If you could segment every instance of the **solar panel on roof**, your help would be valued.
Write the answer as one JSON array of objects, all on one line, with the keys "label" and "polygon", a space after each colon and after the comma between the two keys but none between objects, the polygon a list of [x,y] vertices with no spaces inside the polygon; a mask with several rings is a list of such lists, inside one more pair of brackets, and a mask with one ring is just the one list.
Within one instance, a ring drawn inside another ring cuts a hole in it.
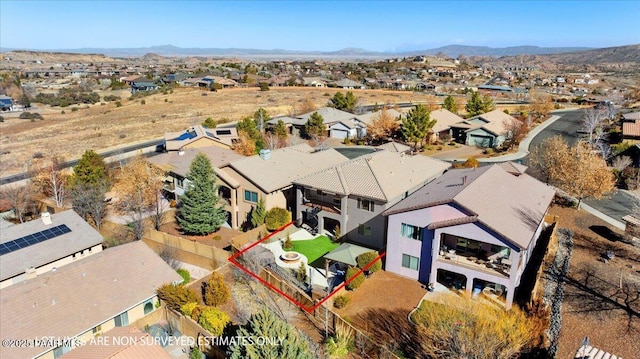
[{"label": "solar panel on roof", "polygon": [[62,224],[42,231],[27,235],[5,243],[0,243],[0,255],[7,254],[17,250],[26,248],[30,246],[59,236],[71,232],[71,229],[64,224]]}]

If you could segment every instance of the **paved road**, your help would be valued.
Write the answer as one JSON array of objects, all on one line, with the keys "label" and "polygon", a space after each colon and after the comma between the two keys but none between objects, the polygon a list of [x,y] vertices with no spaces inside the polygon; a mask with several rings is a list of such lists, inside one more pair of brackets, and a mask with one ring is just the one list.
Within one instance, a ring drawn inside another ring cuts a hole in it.
[{"label": "paved road", "polygon": [[[569,110],[557,114],[562,116],[546,128],[533,138],[531,142],[531,148],[539,145],[545,139],[558,135],[562,136],[569,144],[573,145],[578,142],[582,135],[578,133],[582,126],[583,113],[579,110]],[[597,200],[589,199],[584,202],[589,206],[618,222],[618,228],[622,222],[622,217],[630,213],[634,203],[640,204],[640,199],[632,195],[628,192],[619,190],[607,198]]]},{"label": "paved road", "polygon": [[[107,159],[112,156],[124,154],[146,148],[151,147],[155,147],[162,144],[165,140],[162,138],[122,147],[116,149],[102,152],[98,152],[102,158]],[[21,181],[30,177],[28,172],[18,174],[4,177],[0,178],[0,185],[3,185]],[[63,168],[67,168],[72,167],[76,165],[79,159],[74,160],[68,161],[62,164]]]}]

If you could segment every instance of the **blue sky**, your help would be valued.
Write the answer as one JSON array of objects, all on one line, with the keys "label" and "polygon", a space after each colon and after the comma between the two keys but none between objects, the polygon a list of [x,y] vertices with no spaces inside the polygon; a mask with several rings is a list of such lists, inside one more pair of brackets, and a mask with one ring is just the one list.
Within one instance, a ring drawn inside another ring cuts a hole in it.
[{"label": "blue sky", "polygon": [[181,47],[278,49],[330,51],[353,47],[376,51],[426,49],[453,44],[499,47],[525,45],[606,47],[640,43],[640,0],[615,1],[404,1],[242,1],[30,1],[0,0],[0,46],[4,48],[69,49],[86,47],[113,48],[143,47],[169,44]]}]

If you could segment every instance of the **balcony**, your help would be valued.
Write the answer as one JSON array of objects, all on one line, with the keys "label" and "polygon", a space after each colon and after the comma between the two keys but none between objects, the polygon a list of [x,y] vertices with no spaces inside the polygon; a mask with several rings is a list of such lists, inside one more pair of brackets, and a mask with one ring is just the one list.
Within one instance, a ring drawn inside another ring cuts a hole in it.
[{"label": "balcony", "polygon": [[[493,275],[500,276],[504,278],[509,278],[509,273],[511,269],[511,262],[506,259],[482,259],[471,253],[460,252],[453,249],[445,251],[441,250],[437,258],[440,261],[454,264],[469,269]],[[487,258],[491,258],[495,257],[495,254],[491,255],[488,255]]]},{"label": "balcony", "polygon": [[341,210],[340,206],[335,204],[321,201],[313,200],[315,199],[311,199],[307,201],[305,200],[303,204],[306,207],[318,209],[322,211],[326,211],[330,213],[341,214]]},{"label": "balcony", "polygon": [[173,193],[175,192],[175,184],[172,182],[164,182],[163,185],[163,189],[166,191]]}]

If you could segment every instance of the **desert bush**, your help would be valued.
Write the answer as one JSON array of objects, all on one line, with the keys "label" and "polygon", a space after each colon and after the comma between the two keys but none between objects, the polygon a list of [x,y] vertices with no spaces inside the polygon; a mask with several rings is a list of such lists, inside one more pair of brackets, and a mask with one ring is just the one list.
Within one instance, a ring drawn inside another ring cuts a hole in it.
[{"label": "desert bush", "polygon": [[260,91],[269,91],[270,88],[269,87],[268,83],[264,82],[259,82],[258,85],[260,89]]},{"label": "desert bush", "polygon": [[121,98],[120,96],[112,95],[107,95],[103,97],[103,100],[108,102],[121,100]]},{"label": "desert bush", "polygon": [[203,298],[206,305],[215,306],[222,305],[226,303],[230,295],[230,290],[226,285],[222,276],[216,272],[213,272],[207,283],[203,285]]},{"label": "desert bush", "polygon": [[71,110],[73,112],[77,112],[78,111],[78,107],[72,107]]},{"label": "desert bush", "polygon": [[225,328],[230,321],[230,317],[225,313],[217,308],[213,307],[208,307],[203,309],[198,320],[198,322],[202,327],[210,332],[215,336],[220,336],[223,332]]},{"label": "desert bush", "polygon": [[347,357],[349,353],[353,352],[355,348],[353,334],[353,329],[349,328],[345,326],[338,326],[335,331],[335,335],[328,338],[325,343],[325,347],[329,358],[342,358]]},{"label": "desert bush", "polygon": [[2,116],[0,116],[0,122],[4,122],[4,117]]},{"label": "desert bush", "polygon": [[186,316],[191,317],[193,311],[197,306],[198,308],[198,303],[196,302],[190,302],[181,306],[180,310],[182,314]]},{"label": "desert bush", "polygon": [[357,257],[357,261],[359,269],[364,269],[368,265],[375,260],[375,262],[367,269],[371,272],[375,272],[379,271],[382,267],[382,263],[380,259],[377,252],[373,251],[367,252],[362,254]]},{"label": "desert bush", "polygon": [[122,104],[120,101],[116,101],[115,105],[117,106],[115,107],[121,107],[122,105]]},{"label": "desert bush", "polygon": [[217,125],[216,121],[211,117],[208,117],[202,124],[202,126],[209,128],[215,128]]},{"label": "desert bush", "polygon": [[495,151],[493,148],[485,148],[483,151],[484,154],[491,155],[496,152]]},{"label": "desert bush", "polygon": [[43,120],[43,118],[41,114],[37,113],[33,113],[26,111],[27,112],[23,112],[19,115],[19,119],[29,119],[33,120],[38,119]]},{"label": "desert bush", "polygon": [[267,211],[265,218],[265,223],[268,230],[272,231],[277,229],[283,226],[291,221],[291,213],[283,208],[275,207]]},{"label": "desert bush", "polygon": [[36,159],[40,159],[45,157],[43,153],[41,152],[37,152],[33,154],[32,158]]},{"label": "desert bush", "polygon": [[186,269],[182,268],[178,268],[180,269],[177,269],[177,273],[183,278],[183,283],[189,283],[191,279],[190,272]]},{"label": "desert bush", "polygon": [[181,285],[165,284],[157,289],[157,294],[160,299],[164,301],[169,308],[176,310],[180,310],[182,305],[191,302],[200,302],[197,293],[192,289]]},{"label": "desert bush", "polygon": [[[362,285],[365,279],[364,275],[365,274],[361,273],[354,278],[346,285],[347,289],[352,290],[356,289]],[[349,267],[346,273],[346,280],[350,279],[357,274],[360,270],[359,268],[355,267]]]},{"label": "desert bush", "polygon": [[141,102],[141,105],[145,105],[146,104],[146,100],[141,100],[140,104]]},{"label": "desert bush", "polygon": [[346,307],[349,302],[350,302],[350,298],[348,296],[344,295],[337,295],[335,299],[334,298],[333,306],[336,308],[340,309]]},{"label": "desert bush", "polygon": [[40,93],[35,96],[34,102],[55,106],[66,107],[75,104],[94,104],[100,101],[100,96],[96,93],[92,91],[84,91],[78,88],[63,88],[56,94],[48,94]]}]

